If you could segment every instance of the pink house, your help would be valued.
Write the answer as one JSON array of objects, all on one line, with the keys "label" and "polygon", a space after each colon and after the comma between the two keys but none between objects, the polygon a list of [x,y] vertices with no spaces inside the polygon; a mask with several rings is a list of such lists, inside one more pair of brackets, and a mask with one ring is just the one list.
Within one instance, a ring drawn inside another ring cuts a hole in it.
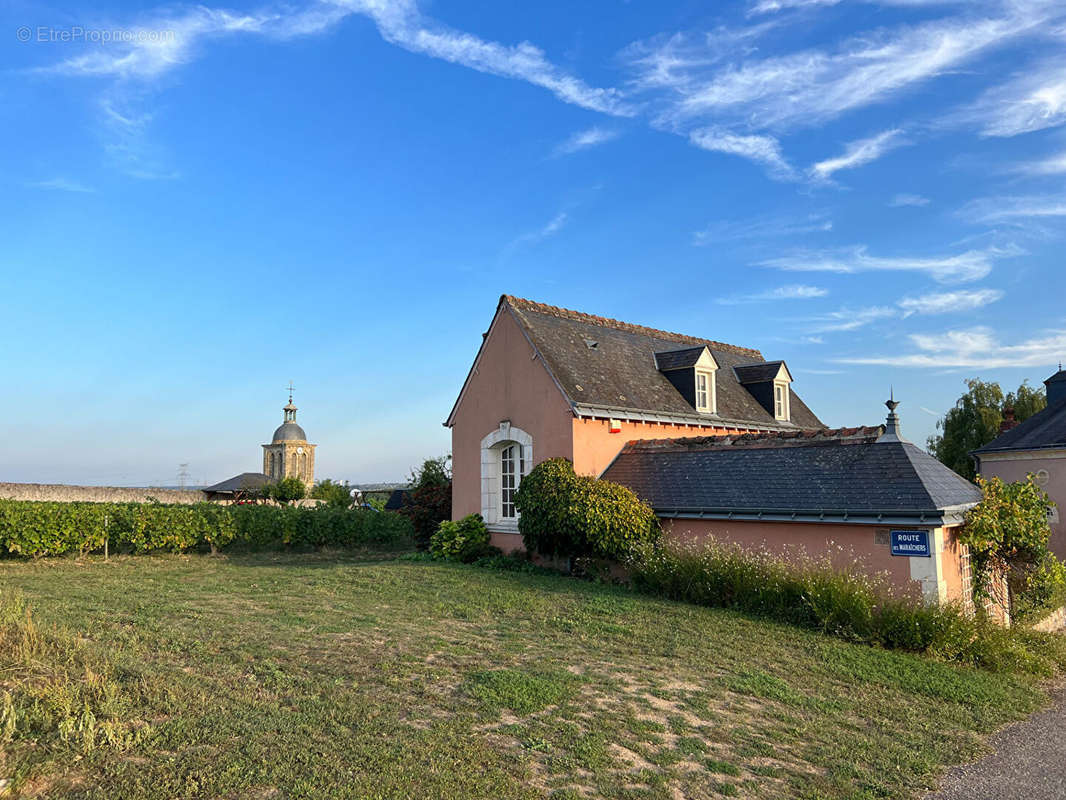
[{"label": "pink house", "polygon": [[[870,570],[887,573],[896,584],[937,601],[968,599],[968,556],[954,538],[964,512],[979,499],[976,488],[899,436],[894,413],[885,427],[829,431],[792,388],[793,377],[784,361],[768,361],[756,350],[572,311],[504,295],[446,424],[452,430],[453,517],[480,512],[490,529],[494,544],[509,552],[522,547],[514,501],[515,490],[535,463],[553,457],[568,458],[579,473],[605,477],[630,486],[652,505],[669,535],[687,538],[715,537],[790,553],[802,550],[813,556],[830,553],[841,561],[859,559]],[[912,557],[905,549],[908,537],[922,543],[921,553]]]}]

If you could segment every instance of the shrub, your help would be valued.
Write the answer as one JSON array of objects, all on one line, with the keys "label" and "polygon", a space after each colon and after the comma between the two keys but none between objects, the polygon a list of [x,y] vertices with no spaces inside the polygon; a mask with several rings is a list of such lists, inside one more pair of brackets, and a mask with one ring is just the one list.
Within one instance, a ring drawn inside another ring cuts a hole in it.
[{"label": "shrub", "polygon": [[564,459],[549,459],[534,467],[522,481],[516,494],[515,503],[520,514],[519,527],[527,550],[549,556],[605,558],[623,561],[632,551],[658,540],[659,527],[653,511],[627,487],[586,476],[575,475],[571,462]]},{"label": "shrub", "polygon": [[316,484],[311,491],[310,497],[321,500],[331,507],[348,508],[353,505],[352,488],[347,482],[336,482],[327,478]]},{"label": "shrub", "polygon": [[264,488],[264,494],[280,503],[286,504],[304,499],[307,495],[307,487],[300,479],[294,476],[287,476],[276,483]]},{"label": "shrub", "polygon": [[413,471],[410,477],[411,489],[405,496],[404,504],[400,512],[410,519],[414,527],[416,544],[421,550],[429,549],[431,537],[437,530],[440,523],[452,519],[452,490],[451,473],[448,464],[451,456],[442,456],[424,461],[420,468]]},{"label": "shrub", "polygon": [[102,550],[106,539],[114,552],[143,553],[158,551],[221,550],[238,545],[255,549],[289,547],[373,547],[404,548],[412,545],[413,531],[410,521],[398,514],[329,507],[309,508],[269,505],[220,505],[208,503],[188,505],[35,502],[0,500],[0,554],[36,557],[75,553],[80,554]]},{"label": "shrub", "polygon": [[930,606],[915,598],[900,596],[879,578],[835,569],[826,561],[788,561],[765,552],[754,552],[713,541],[700,546],[675,543],[643,547],[627,563],[634,587],[643,592],[702,605],[734,609],[812,629],[853,641],[920,653],[998,671],[1022,671],[1048,675],[1065,666],[1066,648],[1045,646],[1041,637],[1031,638],[999,626],[982,617],[970,618],[955,606]]},{"label": "shrub", "polygon": [[430,552],[435,558],[469,563],[491,553],[490,535],[480,514],[471,514],[458,521],[444,521],[440,523],[437,532],[433,534],[430,544]]},{"label": "shrub", "polygon": [[978,597],[988,597],[989,579],[998,574],[1006,574],[1011,596],[1011,612],[1021,617],[1029,616],[1052,605],[1066,595],[1066,568],[1049,550],[1050,527],[1046,516],[1053,505],[1048,496],[1036,483],[1030,474],[1024,482],[1004,483],[998,478],[986,479],[978,477],[977,482],[983,493],[982,501],[968,512],[959,540],[969,546],[973,569],[974,591]]}]

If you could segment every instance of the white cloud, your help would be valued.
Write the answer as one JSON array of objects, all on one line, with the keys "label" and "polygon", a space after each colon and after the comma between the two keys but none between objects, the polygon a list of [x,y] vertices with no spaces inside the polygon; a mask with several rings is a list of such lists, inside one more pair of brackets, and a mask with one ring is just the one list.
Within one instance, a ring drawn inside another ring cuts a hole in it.
[{"label": "white cloud", "polygon": [[1015,167],[1013,171],[1017,173],[1034,176],[1045,176],[1066,174],[1066,151],[1037,161],[1026,162]]},{"label": "white cloud", "polygon": [[51,179],[27,183],[27,185],[33,188],[63,191],[75,193],[91,193],[96,190],[77,181],[62,177],[57,177]]},{"label": "white cloud", "polygon": [[566,102],[607,114],[630,115],[634,113],[617,90],[593,88],[548,61],[543,51],[527,41],[512,46],[483,40],[476,36],[449,28],[422,15],[413,0],[348,0],[344,2],[323,3],[295,9],[283,6],[242,14],[200,6],[179,15],[161,15],[150,24],[131,29],[139,34],[130,41],[113,42],[91,52],[64,60],[50,69],[55,72],[76,75],[152,79],[190,60],[203,40],[241,34],[256,34],[280,39],[320,33],[352,15],[371,17],[384,40],[408,50],[498,76],[522,80],[547,89]]},{"label": "white cloud", "polygon": [[523,234],[517,237],[504,248],[503,255],[507,256],[521,248],[534,245],[558,234],[569,223],[569,214],[564,211],[560,211],[544,225],[537,229]]},{"label": "white cloud", "polygon": [[794,178],[795,174],[793,169],[784,158],[778,141],[774,137],[757,135],[740,135],[719,127],[708,127],[691,132],[689,136],[690,141],[701,149],[744,157],[763,165],[771,177],[783,180]]},{"label": "white cloud", "polygon": [[833,222],[822,212],[809,214],[806,218],[776,217],[762,217],[740,222],[726,221],[716,221],[703,230],[695,232],[693,236],[693,243],[698,246],[736,240],[774,238],[828,232],[833,229]]},{"label": "white cloud", "polygon": [[889,151],[907,143],[902,137],[903,131],[897,128],[888,130],[871,137],[849,143],[846,147],[843,155],[816,163],[810,169],[811,175],[818,179],[827,179],[841,169],[851,169],[874,161]]},{"label": "white cloud", "polygon": [[960,216],[973,224],[1004,224],[1025,225],[1029,223],[1037,223],[1043,220],[1066,217],[1066,195],[1031,195],[1029,196],[1008,196],[980,198],[969,203],[958,212]]},{"label": "white cloud", "polygon": [[927,315],[971,311],[997,301],[1005,295],[1002,291],[994,289],[979,289],[977,290],[963,290],[951,292],[927,294],[922,296],[905,298],[899,301],[898,305],[902,310],[905,317],[915,314]]},{"label": "white cloud", "polygon": [[990,137],[1010,137],[1047,128],[1063,125],[1066,121],[1066,68],[1060,59],[1026,71],[1000,86],[987,90],[975,103],[950,117],[948,122],[980,126],[982,135]]},{"label": "white cloud", "polygon": [[1002,344],[991,329],[982,326],[968,329],[946,331],[938,334],[913,334],[908,337],[913,347],[913,352],[893,355],[836,359],[841,363],[923,368],[954,368],[1049,367],[1057,363],[1066,349],[1066,331],[1054,330],[1012,345]]},{"label": "white cloud", "polygon": [[718,298],[716,302],[724,305],[781,300],[810,299],[824,297],[829,294],[828,290],[821,287],[795,284],[778,287],[761,292]]},{"label": "white cloud", "polygon": [[[765,14],[796,9],[804,9],[837,6],[845,0],[753,0],[749,10],[749,14]],[[887,6],[895,6],[916,7],[960,4],[968,0],[859,0],[863,2]]]},{"label": "white cloud", "polygon": [[619,131],[597,127],[593,127],[585,130],[576,132],[554,149],[553,154],[557,156],[572,154],[611,141],[619,136]]},{"label": "white cloud", "polygon": [[988,275],[995,259],[1020,254],[1015,248],[990,248],[983,250],[971,250],[957,255],[934,258],[906,257],[879,257],[870,255],[864,245],[843,250],[800,251],[791,255],[769,259],[760,262],[760,266],[790,271],[830,272],[845,274],[879,271],[901,271],[924,272],[941,283],[960,283],[978,280]]},{"label": "white cloud", "polygon": [[889,307],[866,307],[857,309],[845,308],[811,319],[815,324],[811,329],[811,333],[822,333],[851,331],[856,330],[876,321],[897,316],[896,309]]},{"label": "white cloud", "polygon": [[890,207],[924,207],[930,203],[929,199],[921,195],[906,193],[897,193],[889,202]]},{"label": "white cloud", "polygon": [[738,33],[716,31],[703,37],[675,37],[626,51],[636,75],[635,87],[660,90],[661,121],[665,126],[679,126],[710,117],[718,124],[743,124],[751,129],[784,129],[834,118],[844,112],[881,102],[903,90],[960,67],[983,52],[1039,29],[1056,11],[1049,2],[1006,4],[999,16],[959,16],[865,33],[846,40],[832,50],[815,48],[762,58],[745,58],[724,52],[720,40],[737,41]]}]

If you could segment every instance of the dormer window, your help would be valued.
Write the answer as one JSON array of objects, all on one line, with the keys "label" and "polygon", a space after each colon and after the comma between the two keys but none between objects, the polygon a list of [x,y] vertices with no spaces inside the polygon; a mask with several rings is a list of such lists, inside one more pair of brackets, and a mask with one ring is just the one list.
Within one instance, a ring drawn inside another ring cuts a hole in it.
[{"label": "dormer window", "polygon": [[656,366],[694,409],[700,413],[717,414],[716,383],[716,372],[719,366],[711,352],[705,345],[678,350],[655,352]]},{"label": "dormer window", "polygon": [[787,383],[780,381],[776,381],[774,385],[775,397],[775,419],[781,421],[786,421],[790,419],[789,387]]},{"label": "dormer window", "polygon": [[716,389],[713,371],[705,370],[697,370],[695,374],[696,386],[695,398],[697,411],[708,413],[715,413],[716,407]]}]

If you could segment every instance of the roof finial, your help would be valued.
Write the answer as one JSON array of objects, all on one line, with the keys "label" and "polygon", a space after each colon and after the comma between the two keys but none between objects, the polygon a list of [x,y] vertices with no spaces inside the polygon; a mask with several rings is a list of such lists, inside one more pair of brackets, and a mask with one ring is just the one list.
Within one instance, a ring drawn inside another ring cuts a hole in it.
[{"label": "roof finial", "polygon": [[902,438],[900,431],[899,417],[896,412],[896,408],[900,405],[899,401],[894,401],[894,388],[890,386],[890,399],[884,403],[889,410],[886,422],[884,433],[878,438],[878,442],[900,442],[907,441]]},{"label": "roof finial", "polygon": [[291,379],[287,387],[289,396],[288,401],[291,404],[293,400],[293,396],[294,384]]},{"label": "roof finial", "polygon": [[293,394],[294,386],[293,381],[290,380],[288,387],[289,396],[287,405],[283,409],[283,417],[285,422],[295,421],[295,413],[297,409],[293,404]]}]

